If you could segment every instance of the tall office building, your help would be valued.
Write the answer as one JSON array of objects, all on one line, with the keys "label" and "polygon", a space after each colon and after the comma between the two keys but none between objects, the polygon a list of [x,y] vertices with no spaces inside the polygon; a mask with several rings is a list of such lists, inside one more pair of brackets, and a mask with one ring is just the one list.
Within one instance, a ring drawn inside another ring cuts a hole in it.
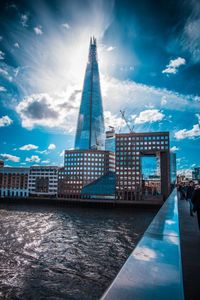
[{"label": "tall office building", "polygon": [[105,150],[105,133],[103,111],[102,100],[100,87],[99,68],[98,70],[97,51],[96,40],[93,36],[90,41],[89,54],[85,75],[81,102],[79,114],[78,118],[76,135],[75,140],[75,149],[80,150]]},{"label": "tall office building", "polygon": [[140,194],[144,189],[142,178],[142,168],[141,161],[142,157],[159,157],[160,163],[160,178],[159,183],[157,177],[150,178],[147,183],[148,190],[152,195],[157,194],[158,190],[165,199],[168,197],[170,190],[170,167],[169,144],[169,132],[150,132],[146,133],[132,133],[116,134],[116,174],[117,176],[116,193],[118,200],[139,200],[146,197]]}]

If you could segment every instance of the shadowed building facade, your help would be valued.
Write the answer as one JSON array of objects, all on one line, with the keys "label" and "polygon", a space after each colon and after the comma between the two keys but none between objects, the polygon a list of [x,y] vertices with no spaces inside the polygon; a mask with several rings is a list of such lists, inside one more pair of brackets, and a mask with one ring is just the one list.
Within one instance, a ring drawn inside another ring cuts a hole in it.
[{"label": "shadowed building facade", "polygon": [[[142,166],[141,161],[142,157],[151,157],[153,156],[158,158],[160,162],[159,163],[160,183],[159,181],[161,195],[165,200],[168,196],[170,191],[170,171],[169,132],[151,132],[147,133],[138,133],[116,134],[116,173],[117,177],[116,192],[118,200],[130,200],[128,201],[140,200],[143,198],[142,191],[143,191],[142,170]],[[158,183],[152,180],[151,180],[151,183],[155,189]]]},{"label": "shadowed building facade", "polygon": [[88,150],[90,149],[95,150],[105,150],[105,133],[103,111],[102,100],[100,87],[99,68],[98,69],[97,52],[96,40],[93,36],[90,41],[89,55],[86,69],[83,88],[81,102],[78,119],[77,126],[75,141],[75,149]]}]

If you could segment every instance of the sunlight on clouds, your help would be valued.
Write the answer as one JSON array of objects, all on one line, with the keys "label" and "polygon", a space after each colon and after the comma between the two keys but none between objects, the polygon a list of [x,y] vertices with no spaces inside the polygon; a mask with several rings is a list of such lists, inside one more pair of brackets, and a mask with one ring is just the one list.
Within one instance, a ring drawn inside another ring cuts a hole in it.
[{"label": "sunlight on clouds", "polygon": [[1,155],[0,153],[0,158],[1,158],[7,161],[7,160],[10,161],[15,162],[19,162],[20,161],[20,157],[12,155],[6,153],[2,153]]},{"label": "sunlight on clouds", "polygon": [[186,64],[186,60],[183,58],[179,57],[173,60],[170,60],[169,64],[165,67],[167,68],[163,70],[162,73],[172,74],[176,74],[178,72],[178,68],[182,65],[185,65]]},{"label": "sunlight on clouds", "polygon": [[0,127],[5,127],[10,125],[14,122],[13,121],[10,117],[6,115],[7,116],[2,116],[0,119]]},{"label": "sunlight on clouds", "polygon": [[38,149],[38,146],[32,144],[29,144],[22,146],[18,149],[24,151],[28,151]]},{"label": "sunlight on clouds", "polygon": [[149,110],[145,110],[141,112],[140,112],[139,116],[135,118],[135,124],[140,124],[148,122],[150,122],[150,123],[162,120],[164,118],[164,114],[158,110],[156,109],[153,109]]},{"label": "sunlight on clouds", "polygon": [[37,155],[33,155],[30,157],[28,157],[24,160],[27,162],[34,162],[39,163],[41,160],[39,156]]},{"label": "sunlight on clouds", "polygon": [[120,128],[126,126],[125,120],[120,117],[111,113],[110,111],[105,111],[104,113],[104,117],[105,125],[108,130],[109,126],[112,126],[117,129],[118,128]]},{"label": "sunlight on clouds", "polygon": [[36,26],[38,27],[34,27],[34,32],[38,35],[42,35],[43,34],[42,27],[40,26]]},{"label": "sunlight on clouds", "polygon": [[56,145],[54,144],[49,144],[48,149],[49,150],[55,150],[56,149]]},{"label": "sunlight on clouds", "polygon": [[195,124],[194,126],[193,124],[193,128],[189,130],[185,129],[180,130],[176,132],[175,133],[175,138],[180,140],[183,139],[188,138],[192,138],[199,137],[200,135],[200,128],[199,124]]}]

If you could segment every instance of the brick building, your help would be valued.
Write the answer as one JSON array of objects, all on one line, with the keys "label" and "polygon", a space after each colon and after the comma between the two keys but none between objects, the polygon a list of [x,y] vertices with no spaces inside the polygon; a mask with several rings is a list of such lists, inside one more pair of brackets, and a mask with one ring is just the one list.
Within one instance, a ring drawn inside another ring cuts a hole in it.
[{"label": "brick building", "polygon": [[59,197],[74,198],[79,198],[82,188],[88,184],[96,180],[110,171],[114,172],[115,168],[115,157],[114,153],[108,151],[100,150],[66,150],[64,158],[64,168],[59,170],[59,176],[58,193]]},{"label": "brick building", "polygon": [[116,191],[117,199],[122,200],[128,200],[132,201],[136,200],[140,200],[142,196],[142,172],[141,161],[142,157],[147,156],[155,156],[159,159],[160,177],[161,193],[165,199],[168,195],[170,190],[170,165],[169,142],[169,132],[151,132],[149,133],[138,133],[116,134],[116,172],[117,178]]},{"label": "brick building", "polygon": [[29,168],[15,167],[2,167],[4,168],[0,168],[0,197],[28,197],[29,192],[28,189],[28,184]]}]

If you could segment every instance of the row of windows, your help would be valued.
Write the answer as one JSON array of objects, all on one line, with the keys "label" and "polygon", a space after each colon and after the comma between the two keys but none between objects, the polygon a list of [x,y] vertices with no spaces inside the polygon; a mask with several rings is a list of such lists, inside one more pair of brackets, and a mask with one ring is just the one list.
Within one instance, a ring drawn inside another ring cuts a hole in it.
[{"label": "row of windows", "polygon": [[65,156],[70,157],[82,157],[80,156],[84,157],[82,156],[87,157],[88,155],[88,157],[92,156],[93,157],[103,157],[106,155],[103,153],[86,153],[88,152],[80,153],[82,152],[75,153],[71,152],[67,152],[66,154],[65,152]]},{"label": "row of windows", "polygon": [[104,164],[102,163],[95,162],[95,163],[88,161],[87,164],[84,165],[84,164],[77,162],[65,162],[65,166],[76,166],[76,165],[80,166],[80,165],[84,167],[87,167],[88,165],[92,165],[96,166],[101,165],[99,166],[104,166]]},{"label": "row of windows", "polygon": [[140,143],[138,142],[134,144],[130,143],[132,142],[126,143],[121,144],[123,145],[116,145],[116,149],[122,149],[127,148],[128,145],[130,147],[128,148],[137,149],[141,149],[144,145],[149,147],[149,146],[154,145],[158,146],[157,147],[161,145],[168,145],[168,141],[164,141],[158,142],[152,141],[154,142],[140,142]]},{"label": "row of windows", "polygon": [[167,135],[163,135],[165,136],[137,136],[121,137],[117,137],[116,139],[116,143],[123,141],[132,140],[132,141],[137,140],[166,140],[170,137]]},{"label": "row of windows", "polygon": [[[163,149],[168,150],[169,146],[168,148],[168,145],[161,146],[163,145],[158,145],[156,146],[146,146],[136,147],[133,149],[132,147],[116,148],[116,153],[117,151],[116,156],[117,156],[119,152],[121,155],[123,155],[124,151],[125,149],[125,151],[129,150],[129,152],[132,152],[134,154],[139,154],[139,152],[134,152],[134,150],[160,150],[160,149],[165,150]],[[122,151],[120,152],[118,151]]]},{"label": "row of windows", "polygon": [[125,187],[123,186],[135,187],[135,185],[140,184],[139,178],[138,180],[134,181],[136,182],[121,181],[118,182],[118,187]]}]

